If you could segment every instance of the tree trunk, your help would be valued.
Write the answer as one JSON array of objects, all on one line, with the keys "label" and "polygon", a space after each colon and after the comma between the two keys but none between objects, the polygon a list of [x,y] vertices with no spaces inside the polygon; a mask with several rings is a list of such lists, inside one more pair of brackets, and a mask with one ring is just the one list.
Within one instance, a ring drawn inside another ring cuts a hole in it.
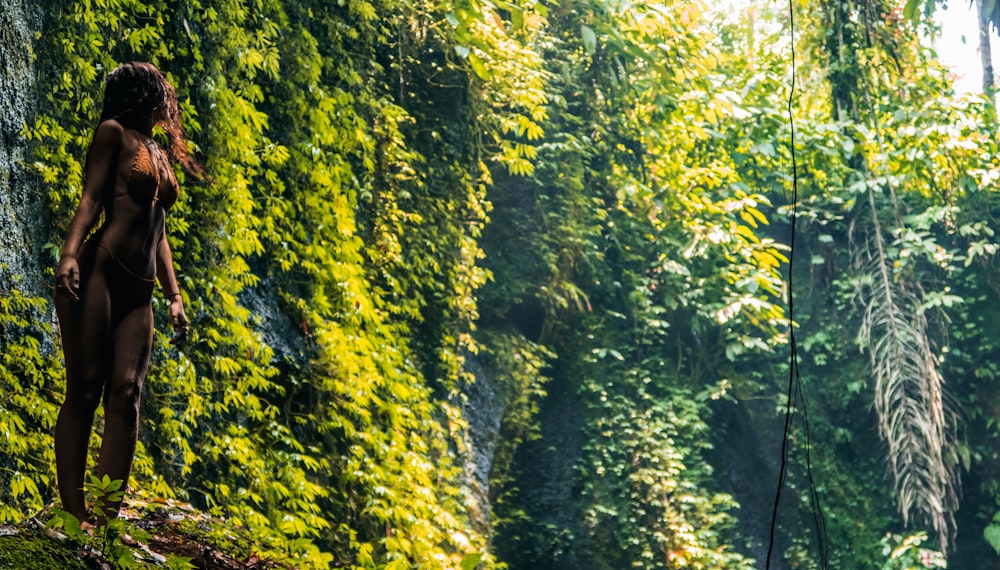
[{"label": "tree trunk", "polygon": [[991,43],[989,33],[989,16],[984,12],[985,6],[983,0],[975,0],[975,5],[978,18],[979,30],[979,45],[983,74],[983,92],[993,100],[996,89],[995,88],[991,49]]}]

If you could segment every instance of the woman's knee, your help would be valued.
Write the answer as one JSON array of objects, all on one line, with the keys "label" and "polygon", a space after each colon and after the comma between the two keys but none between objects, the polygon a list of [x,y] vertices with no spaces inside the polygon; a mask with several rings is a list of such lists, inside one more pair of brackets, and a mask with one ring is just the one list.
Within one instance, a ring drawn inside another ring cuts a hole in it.
[{"label": "woman's knee", "polygon": [[67,394],[62,406],[63,409],[67,410],[79,415],[92,416],[95,412],[101,400],[101,393],[85,392],[86,393]]},{"label": "woman's knee", "polygon": [[80,382],[74,383],[67,387],[66,395],[64,400],[63,407],[77,413],[88,414],[93,414],[98,406],[101,402],[103,382],[103,376],[95,376],[94,378],[86,379]]},{"label": "woman's knee", "polygon": [[117,382],[108,388],[105,394],[105,415],[116,415],[125,419],[138,419],[139,405],[141,393],[141,381],[134,379],[125,379],[127,380]]}]

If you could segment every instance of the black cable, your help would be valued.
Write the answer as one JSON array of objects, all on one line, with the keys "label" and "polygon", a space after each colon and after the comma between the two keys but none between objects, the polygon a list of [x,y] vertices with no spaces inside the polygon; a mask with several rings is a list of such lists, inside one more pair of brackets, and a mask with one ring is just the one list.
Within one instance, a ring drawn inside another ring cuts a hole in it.
[{"label": "black cable", "polygon": [[770,570],[774,547],[780,501],[788,472],[788,450],[790,437],[794,423],[793,402],[800,402],[806,450],[806,466],[810,497],[820,554],[820,565],[824,570],[828,569],[828,538],[826,525],[811,466],[811,443],[806,396],[803,390],[798,364],[797,344],[794,325],[794,289],[793,276],[798,200],[797,160],[795,146],[794,102],[796,86],[795,25],[793,0],[789,0],[788,6],[791,43],[791,81],[787,109],[790,132],[790,145],[792,168],[792,187],[788,267],[788,312],[790,357],[788,387],[786,397],[785,420],[781,452],[781,463],[771,522],[768,552],[765,569]]},{"label": "black cable", "polygon": [[790,360],[788,386],[786,397],[785,420],[781,450],[781,459],[778,482],[774,502],[770,527],[769,544],[765,568],[769,570],[776,541],[775,537],[780,501],[787,475],[788,459],[788,448],[793,421],[792,404],[793,404],[797,350],[793,324],[794,305],[792,265],[794,261],[798,194],[797,190],[797,163],[795,151],[795,134],[793,108],[796,79],[795,37],[793,0],[788,0],[791,41],[791,85],[787,104],[791,143],[792,175],[792,193],[790,223],[788,284],[788,318],[790,334]]},{"label": "black cable", "polygon": [[825,519],[812,470],[811,459],[811,439],[807,400],[799,374],[799,368],[796,360],[794,367],[795,371],[798,399],[801,403],[801,413],[803,421],[803,430],[805,438],[806,468],[809,485],[810,499],[817,537],[817,541],[820,555],[820,567],[825,570],[828,568],[829,555],[828,546],[829,541]]}]

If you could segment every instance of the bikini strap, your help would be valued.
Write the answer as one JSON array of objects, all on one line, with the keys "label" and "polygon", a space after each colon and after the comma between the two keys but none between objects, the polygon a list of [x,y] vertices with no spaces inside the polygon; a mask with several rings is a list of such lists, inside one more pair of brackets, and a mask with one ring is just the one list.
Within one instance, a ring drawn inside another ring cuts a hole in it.
[{"label": "bikini strap", "polygon": [[142,138],[141,143],[145,148],[151,159],[156,161],[155,172],[156,185],[152,199],[154,203],[158,202],[158,196],[161,182],[162,160],[162,154],[157,147],[157,152],[155,156],[150,145],[155,143],[152,139],[136,131]]},{"label": "bikini strap", "polygon": [[143,282],[156,284],[156,277],[151,278],[140,276],[133,271],[103,244],[98,243],[97,247],[107,255],[123,270],[132,277]]}]

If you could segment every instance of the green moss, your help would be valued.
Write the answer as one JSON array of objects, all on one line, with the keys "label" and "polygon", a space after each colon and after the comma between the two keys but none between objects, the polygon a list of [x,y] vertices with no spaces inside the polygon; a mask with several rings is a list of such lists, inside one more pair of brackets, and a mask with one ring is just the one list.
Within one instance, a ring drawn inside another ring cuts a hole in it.
[{"label": "green moss", "polygon": [[69,544],[60,542],[32,532],[22,532],[18,535],[0,537],[0,570],[51,570],[56,568],[68,570],[86,570],[90,568],[80,557],[79,553]]}]

